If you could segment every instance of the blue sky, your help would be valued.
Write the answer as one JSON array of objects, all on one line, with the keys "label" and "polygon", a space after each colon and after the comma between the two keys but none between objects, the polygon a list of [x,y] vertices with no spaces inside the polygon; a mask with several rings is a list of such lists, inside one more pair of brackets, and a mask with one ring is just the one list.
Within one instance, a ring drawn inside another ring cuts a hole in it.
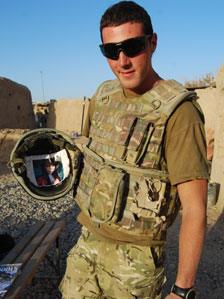
[{"label": "blue sky", "polygon": [[[84,96],[92,96],[98,84],[107,79],[112,79],[113,75],[99,49],[100,38],[98,29],[101,16],[105,9],[117,1],[83,0],[0,0],[0,76],[9,78],[26,86],[31,90],[33,101],[46,101],[53,98],[78,98]],[[151,16],[154,30],[158,35],[158,46],[153,59],[154,68],[164,78],[174,78],[182,82],[199,78],[208,73],[215,75],[219,68],[224,62],[224,0],[207,1],[199,0],[195,1],[191,0],[186,1],[174,0],[139,0],[135,2],[145,7]],[[43,79],[44,96],[42,86],[41,79]]]}]

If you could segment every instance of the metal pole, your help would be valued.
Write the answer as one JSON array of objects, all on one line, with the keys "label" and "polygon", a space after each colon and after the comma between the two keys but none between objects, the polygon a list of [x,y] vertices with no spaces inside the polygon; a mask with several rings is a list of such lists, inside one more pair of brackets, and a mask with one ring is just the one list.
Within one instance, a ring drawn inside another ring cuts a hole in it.
[{"label": "metal pole", "polygon": [[45,102],[45,98],[44,87],[43,75],[43,71],[40,71],[41,77],[41,82],[42,92],[43,98],[43,102]]},{"label": "metal pole", "polygon": [[82,108],[82,112],[81,127],[81,132],[80,132],[82,136],[83,134],[83,127],[85,112],[85,103],[86,97],[84,96],[83,104]]}]

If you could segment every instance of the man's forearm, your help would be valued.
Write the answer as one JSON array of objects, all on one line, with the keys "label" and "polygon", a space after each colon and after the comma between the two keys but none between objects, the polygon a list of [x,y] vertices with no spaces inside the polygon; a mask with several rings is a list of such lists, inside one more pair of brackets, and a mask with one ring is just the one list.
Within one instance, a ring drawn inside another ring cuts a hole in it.
[{"label": "man's forearm", "polygon": [[181,229],[180,227],[179,246],[179,256],[178,271],[176,281],[176,283],[179,287],[186,288],[192,287],[194,285],[196,273],[202,250],[205,235],[206,225],[206,207],[197,207],[193,210],[183,211]]},{"label": "man's forearm", "polygon": [[[182,221],[180,230],[179,241],[179,257],[177,277],[175,282],[177,286],[184,289],[191,288],[194,284],[199,261],[201,256],[202,249],[205,236],[206,224],[206,212],[207,190],[207,181],[204,179],[200,179],[196,180],[190,181],[181,184],[177,186],[180,199],[183,207],[182,214]],[[171,292],[165,299],[176,299],[180,298],[179,296]]]},{"label": "man's forearm", "polygon": [[[196,274],[203,246],[205,236],[206,224],[206,212],[207,190],[207,180],[203,179],[198,179],[196,180],[188,181],[177,186],[178,191],[181,202],[183,207],[182,214],[182,221],[180,230],[179,241],[179,257],[177,277],[175,282],[177,286],[185,289],[190,288],[194,286]],[[170,293],[165,299],[176,299],[180,297],[173,293]]]}]

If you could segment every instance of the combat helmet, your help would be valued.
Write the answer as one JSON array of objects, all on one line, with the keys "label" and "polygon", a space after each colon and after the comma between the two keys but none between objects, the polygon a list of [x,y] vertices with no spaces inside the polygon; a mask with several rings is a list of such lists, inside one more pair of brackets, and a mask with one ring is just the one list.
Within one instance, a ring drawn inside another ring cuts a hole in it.
[{"label": "combat helmet", "polygon": [[24,134],[16,144],[11,152],[9,164],[15,177],[28,194],[36,199],[43,200],[53,200],[63,196],[71,190],[76,184],[78,179],[81,162],[81,152],[74,144],[72,139],[68,135],[61,131],[53,129],[43,128],[29,131],[28,133]]}]

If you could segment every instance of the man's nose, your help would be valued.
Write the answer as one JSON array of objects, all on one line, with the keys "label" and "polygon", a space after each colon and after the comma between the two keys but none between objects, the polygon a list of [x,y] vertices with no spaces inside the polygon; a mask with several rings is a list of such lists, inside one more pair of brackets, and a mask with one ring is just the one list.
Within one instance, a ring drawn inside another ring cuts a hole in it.
[{"label": "man's nose", "polygon": [[131,63],[130,58],[126,55],[125,54],[123,51],[120,51],[118,61],[119,59],[119,63],[121,67],[126,67],[130,65]]}]

